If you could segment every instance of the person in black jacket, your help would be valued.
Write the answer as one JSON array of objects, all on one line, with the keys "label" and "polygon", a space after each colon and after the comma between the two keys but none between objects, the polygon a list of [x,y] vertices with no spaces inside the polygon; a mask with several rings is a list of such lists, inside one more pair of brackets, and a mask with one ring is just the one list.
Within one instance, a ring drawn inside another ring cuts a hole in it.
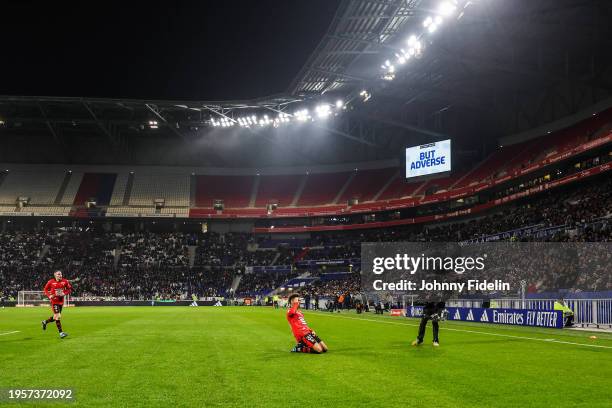
[{"label": "person in black jacket", "polygon": [[445,306],[445,302],[426,302],[423,309],[423,315],[419,327],[417,339],[412,342],[412,346],[417,346],[423,343],[427,323],[430,319],[432,321],[433,335],[433,347],[439,347],[439,320],[441,319]]}]

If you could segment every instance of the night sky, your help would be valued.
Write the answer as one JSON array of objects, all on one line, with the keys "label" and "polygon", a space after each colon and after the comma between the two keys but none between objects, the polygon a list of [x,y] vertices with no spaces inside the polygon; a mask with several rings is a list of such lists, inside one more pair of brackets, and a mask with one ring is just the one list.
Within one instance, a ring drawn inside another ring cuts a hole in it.
[{"label": "night sky", "polygon": [[20,0],[2,3],[0,19],[0,95],[74,96],[159,99],[224,100],[261,97],[285,91],[325,33],[341,0],[322,0],[292,1],[287,0],[213,1],[78,1],[51,1],[39,2]]}]

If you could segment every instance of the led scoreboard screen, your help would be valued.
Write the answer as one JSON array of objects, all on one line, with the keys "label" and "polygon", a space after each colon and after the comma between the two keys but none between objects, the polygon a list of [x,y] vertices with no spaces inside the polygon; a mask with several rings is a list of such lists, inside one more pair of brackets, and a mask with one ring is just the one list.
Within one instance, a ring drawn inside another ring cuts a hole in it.
[{"label": "led scoreboard screen", "polygon": [[406,178],[410,178],[451,171],[451,141],[450,139],[408,148],[406,148]]}]

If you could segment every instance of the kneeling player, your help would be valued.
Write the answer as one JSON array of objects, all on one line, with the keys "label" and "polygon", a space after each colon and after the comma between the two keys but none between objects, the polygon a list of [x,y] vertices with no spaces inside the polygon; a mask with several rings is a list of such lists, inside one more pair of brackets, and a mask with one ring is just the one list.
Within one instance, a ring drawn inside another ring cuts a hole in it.
[{"label": "kneeling player", "polygon": [[54,277],[47,282],[44,288],[45,295],[50,299],[53,315],[46,320],[42,321],[42,329],[45,330],[48,323],[55,322],[61,338],[65,338],[68,334],[63,332],[61,322],[61,313],[64,302],[64,296],[68,295],[72,291],[72,287],[68,280],[62,277],[62,271],[54,271]]},{"label": "kneeling player", "polygon": [[324,342],[318,337],[314,331],[309,328],[304,318],[303,313],[299,310],[300,298],[298,294],[292,294],[288,301],[290,308],[287,313],[287,318],[294,336],[297,341],[297,345],[290,351],[294,352],[311,353],[318,354],[327,352],[328,348]]}]

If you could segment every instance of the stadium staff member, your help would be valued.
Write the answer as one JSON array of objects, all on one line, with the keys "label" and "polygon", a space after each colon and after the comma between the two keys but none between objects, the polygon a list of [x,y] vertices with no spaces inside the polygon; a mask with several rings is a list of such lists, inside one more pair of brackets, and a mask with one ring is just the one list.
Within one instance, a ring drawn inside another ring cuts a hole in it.
[{"label": "stadium staff member", "polygon": [[554,302],[554,310],[557,311],[557,310],[562,311],[563,314],[564,324],[565,327],[571,327],[573,326],[574,318],[574,313],[565,303],[563,298],[559,298],[558,300]]},{"label": "stadium staff member", "polygon": [[419,327],[418,338],[411,343],[413,346],[417,346],[423,343],[427,322],[432,319],[433,337],[433,347],[439,347],[439,322],[445,307],[445,302],[426,302],[424,306],[423,315]]}]

